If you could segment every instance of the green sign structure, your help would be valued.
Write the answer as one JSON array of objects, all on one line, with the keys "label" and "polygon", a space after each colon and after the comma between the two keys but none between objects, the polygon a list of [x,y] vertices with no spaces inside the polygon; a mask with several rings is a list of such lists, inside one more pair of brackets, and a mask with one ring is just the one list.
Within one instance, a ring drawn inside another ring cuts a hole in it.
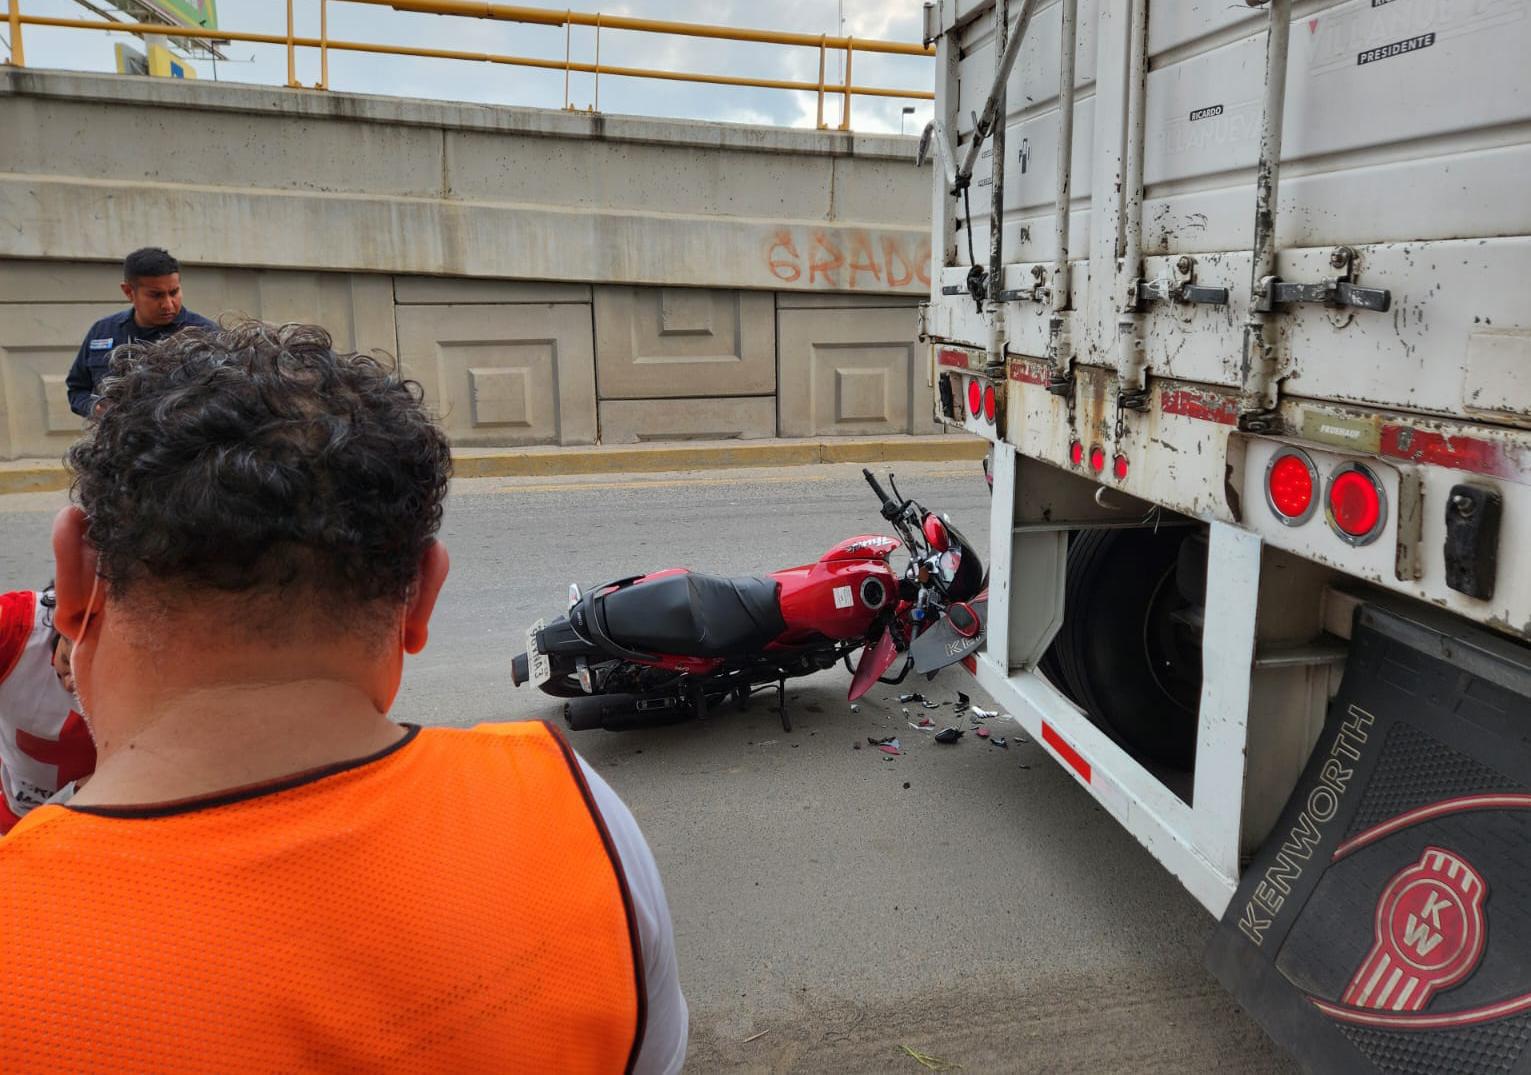
[{"label": "green sign structure", "polygon": [[154,0],[154,5],[174,20],[190,27],[217,29],[216,0]]}]

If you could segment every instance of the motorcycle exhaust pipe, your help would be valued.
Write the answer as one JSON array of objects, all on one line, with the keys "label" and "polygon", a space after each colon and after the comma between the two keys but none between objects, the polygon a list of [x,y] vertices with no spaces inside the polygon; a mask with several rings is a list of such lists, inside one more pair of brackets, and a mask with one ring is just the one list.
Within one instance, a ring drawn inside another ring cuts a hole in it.
[{"label": "motorcycle exhaust pipe", "polygon": [[564,705],[564,720],[571,731],[600,729],[620,731],[678,723],[692,717],[691,709],[678,698],[648,698],[630,694],[615,694],[584,697],[570,700]]}]

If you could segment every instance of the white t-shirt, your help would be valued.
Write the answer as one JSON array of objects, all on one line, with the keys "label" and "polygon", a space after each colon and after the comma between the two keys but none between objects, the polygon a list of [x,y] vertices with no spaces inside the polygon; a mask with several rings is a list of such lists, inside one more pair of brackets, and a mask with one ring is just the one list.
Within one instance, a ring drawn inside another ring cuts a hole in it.
[{"label": "white t-shirt", "polygon": [[634,1075],[673,1075],[681,1070],[687,1047],[689,1019],[688,1008],[679,984],[671,920],[663,887],[655,860],[631,812],[599,774],[577,753],[581,769],[619,855],[637,916],[647,992],[646,1025]]}]

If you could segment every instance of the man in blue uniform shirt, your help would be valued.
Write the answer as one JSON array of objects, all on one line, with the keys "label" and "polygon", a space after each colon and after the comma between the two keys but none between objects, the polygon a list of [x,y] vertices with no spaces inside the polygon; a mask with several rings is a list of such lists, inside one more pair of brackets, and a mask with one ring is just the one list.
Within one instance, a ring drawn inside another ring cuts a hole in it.
[{"label": "man in blue uniform shirt", "polygon": [[145,247],[133,252],[125,258],[122,291],[131,303],[130,308],[97,321],[91,326],[65,380],[71,410],[83,417],[88,417],[98,398],[97,385],[108,372],[110,356],[115,347],[134,342],[150,343],[171,335],[186,327],[217,328],[212,321],[182,307],[179,262],[163,248]]}]

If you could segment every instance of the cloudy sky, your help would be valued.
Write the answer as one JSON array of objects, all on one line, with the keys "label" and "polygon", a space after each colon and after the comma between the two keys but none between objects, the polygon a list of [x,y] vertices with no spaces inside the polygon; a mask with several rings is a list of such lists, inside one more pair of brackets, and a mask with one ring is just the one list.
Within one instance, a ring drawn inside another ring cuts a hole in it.
[{"label": "cloudy sky", "polygon": [[[583,4],[521,0],[522,4],[742,27],[835,34],[838,8],[843,8],[845,32],[857,37],[918,42],[921,0],[634,0],[592,0]],[[553,108],[564,106],[564,73],[503,65],[331,52],[330,85],[334,90]],[[566,33],[560,28],[397,12],[389,8],[330,0],[329,25],[332,38],[557,59],[563,59]],[[602,76],[599,101],[602,112],[811,127],[816,120],[816,94]],[[672,70],[817,81],[818,50],[602,30],[601,63]],[[142,49],[139,39],[97,32],[27,27],[24,40],[28,66],[114,71],[113,41],[125,40]],[[227,44],[228,61],[191,60],[201,78],[228,81],[282,84],[287,76],[285,50],[279,46]],[[929,90],[933,77],[930,59],[862,54],[853,61],[855,84]],[[929,116],[929,103],[857,96],[851,117],[856,130],[917,132]],[[285,34],[285,4],[280,0],[217,0],[223,29]],[[24,14],[94,19],[76,0],[20,0]],[[320,0],[294,0],[298,34],[318,36]],[[581,109],[594,103],[594,77],[575,73],[570,80],[570,102]],[[576,26],[570,44],[573,59],[594,59],[594,29]],[[310,86],[319,80],[318,50],[299,51],[299,80]],[[827,106],[826,122],[839,123],[838,101]],[[831,53],[828,80],[835,81],[838,61]],[[900,111],[910,103],[918,110],[905,120]]]}]

